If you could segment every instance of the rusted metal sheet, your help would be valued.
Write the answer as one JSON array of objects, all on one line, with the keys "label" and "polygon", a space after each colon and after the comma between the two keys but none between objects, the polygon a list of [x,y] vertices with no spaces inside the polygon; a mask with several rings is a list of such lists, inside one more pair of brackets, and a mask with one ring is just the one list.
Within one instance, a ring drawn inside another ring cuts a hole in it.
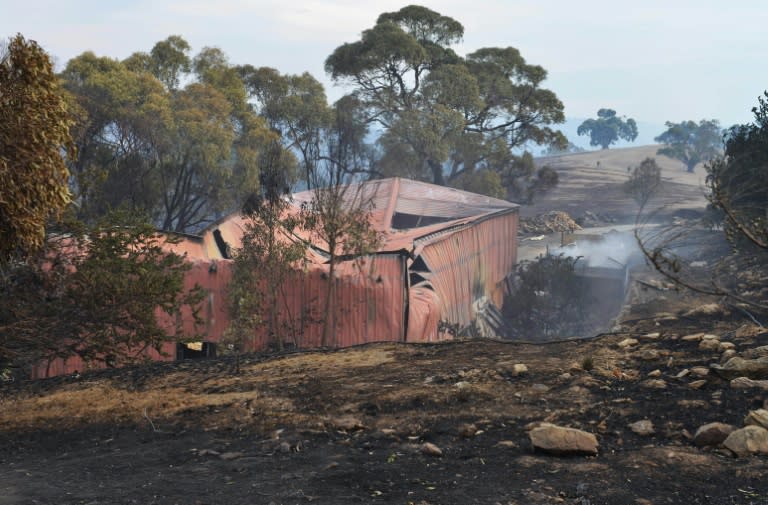
[{"label": "rusted metal sheet", "polygon": [[440,340],[440,336],[438,332],[441,308],[441,301],[431,286],[422,285],[418,287],[412,287],[409,291],[409,303],[407,337],[407,342],[428,342]]},{"label": "rusted metal sheet", "polygon": [[482,220],[446,233],[431,235],[418,240],[422,257],[428,268],[428,272],[422,274],[434,289],[441,302],[440,320],[450,325],[457,325],[461,328],[468,326],[473,319],[472,308],[473,301],[485,296],[500,304],[503,291],[503,280],[513,269],[516,259],[517,209],[511,209],[506,212],[492,215]]}]

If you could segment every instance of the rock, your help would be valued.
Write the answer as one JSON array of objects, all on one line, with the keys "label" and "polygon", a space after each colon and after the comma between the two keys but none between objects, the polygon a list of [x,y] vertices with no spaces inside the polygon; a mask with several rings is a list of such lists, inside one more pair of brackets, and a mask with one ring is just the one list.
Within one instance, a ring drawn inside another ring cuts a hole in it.
[{"label": "rock", "polygon": [[640,338],[648,340],[655,340],[659,338],[661,334],[659,332],[655,332],[653,333],[649,333],[642,336]]},{"label": "rock", "polygon": [[708,383],[706,379],[701,379],[699,380],[693,381],[688,384],[689,387],[693,389],[699,389]]},{"label": "rock", "polygon": [[749,359],[757,358],[762,357],[768,357],[768,345],[764,346],[761,346],[754,348],[746,350],[742,353],[742,357]]},{"label": "rock", "polygon": [[736,389],[746,389],[755,388],[762,389],[768,391],[768,380],[754,380],[747,377],[738,377],[730,381],[731,388]]},{"label": "rock", "polygon": [[646,388],[653,389],[666,389],[667,385],[665,381],[661,379],[649,379],[642,382],[641,385]]},{"label": "rock", "polygon": [[729,350],[735,349],[735,347],[736,347],[734,343],[725,341],[725,342],[721,341],[719,344],[718,349],[719,352],[723,352]]},{"label": "rock", "polygon": [[759,426],[750,425],[732,432],[723,443],[724,446],[733,452],[737,456],[742,457],[754,454],[768,454],[768,430]]},{"label": "rock", "polygon": [[720,340],[720,337],[716,335],[712,334],[705,334],[701,336],[701,340]]},{"label": "rock", "polygon": [[693,438],[694,443],[698,446],[718,446],[735,430],[734,426],[728,424],[717,422],[713,422],[699,427]]},{"label": "rock", "polygon": [[702,339],[699,344],[699,349],[705,351],[715,351],[719,350],[720,342],[719,340],[711,339]]},{"label": "rock", "polygon": [[516,376],[524,374],[528,372],[528,368],[525,364],[517,363],[519,364],[514,364],[512,368],[512,376]]},{"label": "rock", "polygon": [[239,459],[245,456],[245,454],[241,452],[226,452],[219,455],[219,458],[222,460],[228,461],[232,460]]},{"label": "rock", "polygon": [[710,317],[723,316],[729,313],[725,308],[720,305],[716,303],[709,303],[694,308],[682,314],[686,317]]},{"label": "rock", "polygon": [[529,433],[530,438],[534,448],[548,453],[561,455],[572,454],[582,454],[597,455],[598,443],[596,437],[592,434],[578,429],[549,425],[532,429]]},{"label": "rock", "polygon": [[697,377],[706,377],[709,373],[709,368],[701,366],[695,366],[697,367],[692,367],[690,370],[691,374]]},{"label": "rock", "polygon": [[734,337],[740,339],[744,338],[753,337],[765,332],[765,328],[755,325],[749,324],[745,324],[738,328],[735,333]]},{"label": "rock", "polygon": [[661,370],[659,369],[655,369],[647,374],[647,376],[653,378],[657,378],[661,376],[662,374]]},{"label": "rock", "polygon": [[674,377],[678,378],[682,378],[690,374],[690,370],[688,369],[683,369]]},{"label": "rock", "polygon": [[500,440],[496,445],[500,447],[507,448],[516,448],[517,444],[513,441],[507,440]]},{"label": "rock", "polygon": [[704,334],[702,333],[697,333],[695,334],[691,334],[681,337],[681,340],[686,341],[700,341],[702,338]]},{"label": "rock", "polygon": [[768,410],[763,409],[760,409],[749,412],[744,421],[744,425],[753,425],[762,427],[768,429]]},{"label": "rock", "polygon": [[644,436],[649,436],[655,434],[655,429],[653,425],[652,421],[646,419],[640,420],[630,424],[628,426],[630,430],[639,435]]},{"label": "rock", "polygon": [[548,392],[550,388],[547,385],[539,383],[538,383],[531,385],[531,390],[536,393],[544,393]]},{"label": "rock", "polygon": [[211,449],[203,449],[199,451],[198,452],[198,456],[220,456],[221,453],[215,450]]},{"label": "rock", "polygon": [[711,364],[710,367],[716,374],[726,379],[732,379],[738,377],[747,377],[753,379],[763,379],[768,378],[768,357],[752,359],[745,359],[738,356],[734,356],[728,360],[725,364],[721,365],[717,364]]},{"label": "rock", "polygon": [[478,431],[478,427],[474,424],[462,424],[459,428],[459,436],[463,438],[470,438],[474,436]]},{"label": "rock", "polygon": [[619,348],[624,348],[624,349],[638,344],[638,340],[633,338],[626,338],[617,344]]},{"label": "rock", "polygon": [[364,429],[364,424],[360,420],[353,416],[349,415],[337,417],[331,420],[331,424],[335,429],[343,431],[352,431],[357,430]]},{"label": "rock", "polygon": [[434,444],[429,442],[424,442],[420,448],[420,452],[425,455],[437,457],[441,457],[443,454],[442,450]]},{"label": "rock", "polygon": [[734,349],[731,349],[727,350],[722,353],[720,362],[723,363],[727,362],[729,359],[737,355],[737,353]]},{"label": "rock", "polygon": [[646,349],[636,354],[637,358],[644,361],[652,361],[658,359],[660,355],[659,351],[654,349]]},{"label": "rock", "polygon": [[291,444],[285,441],[284,441],[279,444],[279,448],[280,452],[285,453],[289,453],[291,450]]},{"label": "rock", "polygon": [[471,387],[471,384],[467,381],[460,381],[458,382],[457,382],[453,385],[458,389],[465,389]]}]

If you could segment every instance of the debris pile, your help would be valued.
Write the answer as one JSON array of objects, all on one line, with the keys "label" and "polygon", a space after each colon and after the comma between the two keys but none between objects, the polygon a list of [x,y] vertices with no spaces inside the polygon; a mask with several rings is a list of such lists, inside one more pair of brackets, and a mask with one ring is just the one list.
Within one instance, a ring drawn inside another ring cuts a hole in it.
[{"label": "debris pile", "polygon": [[550,211],[531,218],[524,218],[520,219],[519,228],[521,233],[530,234],[543,234],[557,232],[573,231],[582,229],[567,213],[559,211]]}]

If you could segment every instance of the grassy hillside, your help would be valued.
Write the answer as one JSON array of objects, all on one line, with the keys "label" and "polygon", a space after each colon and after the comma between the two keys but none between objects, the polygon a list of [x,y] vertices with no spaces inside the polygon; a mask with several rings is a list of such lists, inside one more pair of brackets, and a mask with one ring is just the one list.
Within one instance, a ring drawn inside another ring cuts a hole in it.
[{"label": "grassy hillside", "polygon": [[536,162],[541,166],[548,165],[557,170],[561,180],[557,188],[521,209],[521,216],[528,217],[550,210],[562,210],[577,218],[583,215],[585,211],[597,212],[610,217],[619,222],[629,222],[635,219],[638,209],[637,203],[623,192],[622,185],[629,175],[628,167],[635,167],[648,157],[653,157],[662,170],[663,190],[651,203],[650,208],[667,217],[684,208],[701,209],[707,204],[704,195],[704,184],[706,173],[703,166],[699,165],[693,173],[688,173],[681,162],[656,154],[658,144],[638,147],[590,151],[582,153],[540,158]]}]

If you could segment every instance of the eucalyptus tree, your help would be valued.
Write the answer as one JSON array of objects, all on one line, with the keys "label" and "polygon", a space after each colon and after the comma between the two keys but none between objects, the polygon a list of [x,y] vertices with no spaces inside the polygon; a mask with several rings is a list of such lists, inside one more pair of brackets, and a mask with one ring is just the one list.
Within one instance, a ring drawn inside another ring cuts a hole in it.
[{"label": "eucalyptus tree", "polygon": [[[366,106],[366,120],[382,129],[382,170],[396,173],[406,165],[410,175],[442,184],[481,170],[500,171],[489,161],[501,143],[508,152],[529,144],[565,144],[565,137],[550,126],[564,121],[563,105],[553,92],[542,87],[547,74],[542,67],[527,63],[516,48],[483,48],[462,58],[451,48],[463,39],[464,28],[458,21],[421,6],[411,5],[398,11],[381,14],[374,27],[364,31],[360,40],[339,46],[326,60],[325,67],[333,80],[351,87],[351,93]],[[503,169],[514,172],[518,159],[510,156]]]},{"label": "eucalyptus tree", "polygon": [[723,144],[723,131],[717,120],[702,120],[698,123],[689,120],[680,123],[666,122],[667,130],[660,135],[654,138],[655,141],[667,145],[657,151],[657,153],[680,161],[684,163],[688,172],[693,172],[696,165],[714,159],[719,153]]},{"label": "eucalyptus tree", "polygon": [[239,207],[247,194],[258,186],[258,160],[260,150],[277,136],[248,105],[246,87],[237,70],[219,48],[204,48],[191,60],[187,55],[189,45],[181,37],[173,36],[155,45],[150,53],[135,53],[122,62],[87,52],[69,61],[61,77],[71,94],[78,116],[76,140],[82,155],[72,166],[81,216],[92,220],[114,207],[123,206],[146,212],[157,225],[169,230],[187,232],[196,230],[225,213]]},{"label": "eucalyptus tree", "polygon": [[636,121],[631,118],[626,119],[617,115],[615,110],[602,108],[597,111],[597,118],[586,119],[578,128],[577,131],[578,136],[585,135],[590,135],[590,146],[599,146],[603,149],[608,149],[610,145],[621,139],[629,141],[634,141],[638,135],[638,131]]}]

